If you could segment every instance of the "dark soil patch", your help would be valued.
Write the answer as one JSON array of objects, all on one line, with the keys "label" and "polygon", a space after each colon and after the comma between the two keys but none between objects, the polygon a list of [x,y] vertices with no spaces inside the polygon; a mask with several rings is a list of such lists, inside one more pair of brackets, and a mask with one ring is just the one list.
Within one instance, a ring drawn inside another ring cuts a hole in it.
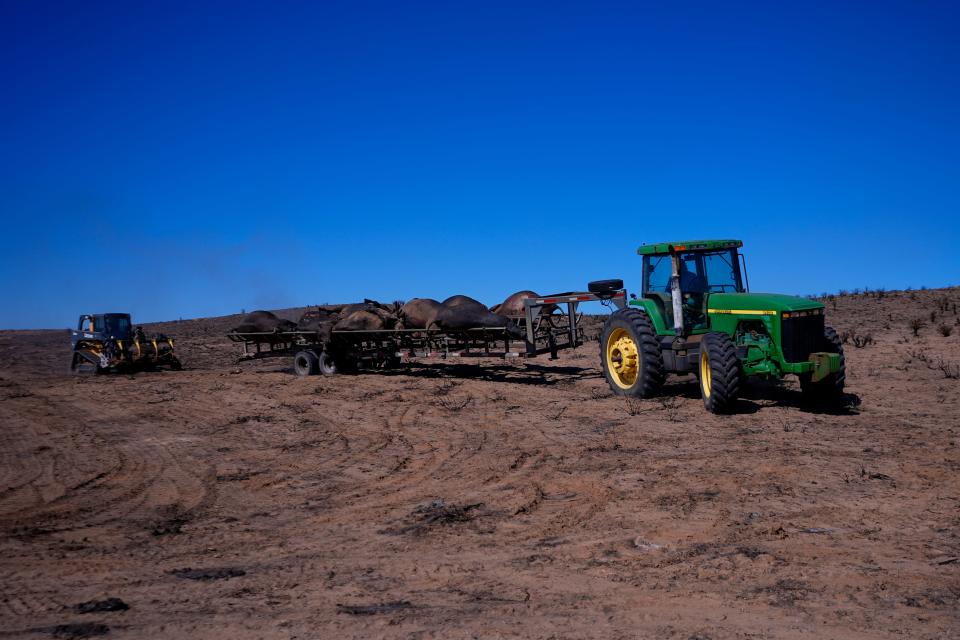
[{"label": "dark soil patch", "polygon": [[189,522],[189,519],[185,517],[176,517],[169,520],[159,523],[151,530],[151,534],[155,536],[176,535],[182,533],[181,528]]},{"label": "dark soil patch", "polygon": [[396,612],[397,611],[406,610],[414,608],[410,602],[406,601],[397,601],[392,602],[364,605],[349,605],[337,604],[337,612],[352,615],[376,615]]},{"label": "dark soil patch", "polygon": [[397,528],[381,530],[381,533],[392,535],[402,535],[406,534],[419,535],[434,527],[467,522],[474,519],[470,512],[482,507],[483,503],[478,503],[465,505],[447,504],[441,498],[426,505],[420,505],[412,511],[406,520],[414,522]]},{"label": "dark soil patch", "polygon": [[109,633],[109,627],[102,623],[67,623],[47,628],[39,629],[35,630],[42,633],[49,633],[55,638],[74,640],[105,635]]},{"label": "dark soil patch", "polygon": [[83,614],[97,612],[103,612],[124,611],[130,608],[124,601],[118,598],[112,597],[104,600],[83,602],[76,605],[75,608],[77,612]]},{"label": "dark soil patch", "polygon": [[764,593],[770,595],[770,604],[777,606],[793,606],[799,601],[803,600],[810,594],[810,587],[805,583],[798,580],[788,579],[781,579],[774,584],[765,587],[761,587],[756,590],[757,593]]},{"label": "dark soil patch", "polygon": [[179,578],[200,581],[207,581],[232,578],[247,575],[243,569],[232,567],[224,567],[222,568],[194,569],[190,568],[175,569],[169,573]]}]

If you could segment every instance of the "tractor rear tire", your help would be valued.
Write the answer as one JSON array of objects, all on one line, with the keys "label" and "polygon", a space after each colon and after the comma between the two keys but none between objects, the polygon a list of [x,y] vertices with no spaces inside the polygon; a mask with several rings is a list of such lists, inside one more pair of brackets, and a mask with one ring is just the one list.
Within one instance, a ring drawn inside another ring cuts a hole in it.
[{"label": "tractor rear tire", "polygon": [[612,314],[605,323],[600,340],[600,357],[603,374],[614,394],[639,398],[649,398],[658,394],[664,382],[665,374],[662,355],[654,327],[647,314],[637,309],[622,309]]},{"label": "tractor rear tire", "polygon": [[698,374],[703,402],[706,409],[711,413],[720,414],[730,413],[735,405],[739,394],[743,376],[735,346],[731,338],[726,333],[713,332],[704,334],[700,346]]},{"label": "tractor rear tire", "polygon": [[805,398],[818,402],[834,402],[842,398],[845,385],[845,357],[841,339],[833,328],[827,326],[824,330],[823,344],[822,349],[827,352],[840,354],[840,370],[817,382],[813,382],[811,373],[799,375],[801,390]]},{"label": "tractor rear tire", "polygon": [[294,357],[294,371],[299,376],[303,376],[316,375],[319,369],[319,364],[317,356],[311,351],[304,350],[297,353]]},{"label": "tractor rear tire", "polygon": [[337,366],[336,361],[329,351],[324,350],[324,351],[320,353],[318,360],[318,369],[321,374],[327,376],[335,375],[339,370]]}]

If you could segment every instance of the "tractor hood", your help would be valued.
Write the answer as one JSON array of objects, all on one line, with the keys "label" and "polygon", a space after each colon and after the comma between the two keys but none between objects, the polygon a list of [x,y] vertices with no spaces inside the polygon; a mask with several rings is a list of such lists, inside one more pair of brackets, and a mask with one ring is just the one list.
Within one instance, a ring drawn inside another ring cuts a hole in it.
[{"label": "tractor hood", "polygon": [[708,298],[708,306],[710,310],[720,310],[736,313],[737,310],[783,312],[821,309],[825,306],[818,302],[805,298],[780,294],[764,293],[711,293]]}]

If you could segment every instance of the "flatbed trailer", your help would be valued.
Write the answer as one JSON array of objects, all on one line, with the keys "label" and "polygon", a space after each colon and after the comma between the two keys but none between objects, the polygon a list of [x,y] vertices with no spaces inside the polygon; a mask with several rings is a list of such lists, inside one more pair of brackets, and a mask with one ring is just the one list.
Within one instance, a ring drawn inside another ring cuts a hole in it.
[{"label": "flatbed trailer", "polygon": [[482,357],[525,358],[548,354],[555,360],[560,350],[574,348],[583,344],[582,316],[577,307],[584,302],[600,302],[623,310],[628,296],[623,288],[604,292],[566,292],[524,300],[524,315],[511,318],[522,331],[522,338],[506,327],[484,327],[456,330],[426,329],[397,329],[341,331],[233,332],[226,334],[229,339],[242,345],[241,360],[293,355],[294,370],[298,375],[331,374],[363,368],[388,368],[423,357]]}]

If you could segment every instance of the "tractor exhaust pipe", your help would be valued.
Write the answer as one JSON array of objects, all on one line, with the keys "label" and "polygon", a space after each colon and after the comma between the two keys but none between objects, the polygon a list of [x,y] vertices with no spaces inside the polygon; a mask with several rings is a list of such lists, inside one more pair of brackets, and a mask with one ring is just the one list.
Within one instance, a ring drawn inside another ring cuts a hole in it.
[{"label": "tractor exhaust pipe", "polygon": [[671,255],[672,269],[672,274],[670,282],[675,333],[678,338],[682,336],[684,332],[682,306],[682,295],[680,283],[680,256],[675,253]]}]

